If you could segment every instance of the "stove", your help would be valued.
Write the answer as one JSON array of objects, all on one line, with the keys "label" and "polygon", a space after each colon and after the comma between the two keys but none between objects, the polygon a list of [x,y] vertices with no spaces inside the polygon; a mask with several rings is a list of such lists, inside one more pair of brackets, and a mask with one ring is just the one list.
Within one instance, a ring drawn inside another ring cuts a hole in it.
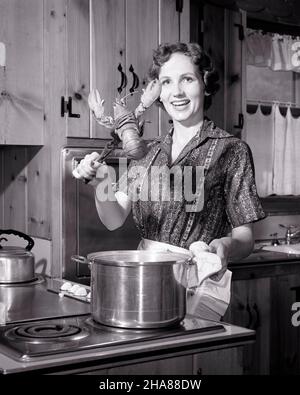
[{"label": "stove", "polygon": [[134,343],[149,340],[168,338],[196,333],[210,334],[222,332],[226,332],[224,326],[218,323],[201,319],[197,317],[187,315],[183,321],[178,325],[173,327],[156,329],[126,329],[110,327],[99,324],[93,320],[91,316],[80,316],[30,322],[17,325],[7,325],[0,328],[0,338],[1,352],[6,355],[18,361],[31,361],[38,357],[54,355],[61,353],[95,349],[124,344]]},{"label": "stove", "polygon": [[[223,325],[215,322],[202,319],[189,315],[179,324],[172,327],[152,329],[125,329],[102,325],[94,321],[90,313],[90,300],[87,295],[91,287],[85,286],[85,296],[76,295],[70,290],[65,290],[65,281],[61,279],[37,278],[33,284],[23,284],[0,287],[0,305],[5,307],[5,313],[0,320],[0,352],[18,362],[32,362],[39,361],[45,357],[49,360],[65,353],[74,353],[79,351],[108,350],[112,347],[122,345],[127,345],[140,342],[165,339],[165,342],[174,341],[183,336],[189,341],[188,335],[212,334],[226,331]],[[68,285],[75,286],[76,282]]]}]

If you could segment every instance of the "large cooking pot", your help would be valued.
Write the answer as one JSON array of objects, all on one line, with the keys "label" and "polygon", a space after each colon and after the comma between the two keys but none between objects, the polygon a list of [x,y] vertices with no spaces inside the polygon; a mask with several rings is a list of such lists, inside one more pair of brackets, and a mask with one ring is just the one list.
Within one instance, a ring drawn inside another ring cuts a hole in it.
[{"label": "large cooking pot", "polygon": [[[30,252],[34,245],[33,239],[27,235],[19,231],[9,229],[5,230],[0,229],[0,235],[4,234],[8,235],[10,234],[18,236],[25,239],[28,243],[25,248],[16,246],[0,246],[0,283],[4,284],[17,283],[28,282],[34,280],[35,276],[34,269],[34,255]],[[4,237],[0,237],[0,244],[2,240],[8,240]]]},{"label": "large cooking pot", "polygon": [[90,253],[87,257],[73,256],[72,260],[77,262],[90,264],[91,272],[91,311],[93,319],[98,323],[110,326],[125,328],[156,328],[167,327],[177,324],[184,318],[186,311],[186,272],[191,260],[188,254],[166,252],[135,250],[127,250],[123,251],[106,251]]}]

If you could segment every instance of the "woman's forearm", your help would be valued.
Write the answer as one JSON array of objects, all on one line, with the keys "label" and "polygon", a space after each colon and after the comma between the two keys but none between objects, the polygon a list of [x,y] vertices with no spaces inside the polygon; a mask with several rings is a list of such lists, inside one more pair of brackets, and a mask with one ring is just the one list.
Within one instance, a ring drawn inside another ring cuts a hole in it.
[{"label": "woman's forearm", "polygon": [[248,224],[232,229],[231,239],[229,249],[229,259],[233,261],[239,260],[244,258],[248,256],[253,250],[254,246],[254,242],[252,224]]},{"label": "woman's forearm", "polygon": [[98,185],[95,189],[95,202],[98,215],[101,221],[106,228],[111,231],[116,229],[122,226],[130,212],[131,208],[131,204],[130,200],[126,194],[121,192],[113,192],[111,184],[107,184],[106,187],[105,194],[102,185],[98,184]]},{"label": "woman's forearm", "polygon": [[[232,261],[236,261],[242,259],[246,257],[253,251],[253,247],[254,243],[252,242],[254,241],[249,238],[245,237],[240,238],[239,236],[238,238],[232,237],[228,237],[229,241],[228,240],[229,246],[229,254],[228,258]],[[227,237],[220,239],[222,240],[227,239]]]}]

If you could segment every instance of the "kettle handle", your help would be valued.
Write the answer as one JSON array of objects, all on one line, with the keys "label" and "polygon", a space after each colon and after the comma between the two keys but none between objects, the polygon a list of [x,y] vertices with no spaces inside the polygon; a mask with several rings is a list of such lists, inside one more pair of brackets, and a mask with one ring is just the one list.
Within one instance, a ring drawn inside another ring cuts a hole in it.
[{"label": "kettle handle", "polygon": [[[9,229],[0,229],[0,235],[3,234],[12,234],[20,237],[24,239],[28,242],[28,245],[24,248],[29,251],[33,248],[34,244],[34,240],[29,236],[20,231]],[[0,249],[3,248],[0,243]],[[5,238],[1,238],[1,240],[3,239]]]}]

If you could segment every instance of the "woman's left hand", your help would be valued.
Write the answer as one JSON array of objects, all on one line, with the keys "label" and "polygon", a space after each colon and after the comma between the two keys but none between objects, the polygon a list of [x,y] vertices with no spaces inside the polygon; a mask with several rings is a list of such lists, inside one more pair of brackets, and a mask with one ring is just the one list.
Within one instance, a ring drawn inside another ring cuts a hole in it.
[{"label": "woman's left hand", "polygon": [[218,273],[214,274],[211,278],[216,281],[220,281],[227,269],[228,261],[232,239],[231,237],[224,237],[219,239],[215,239],[209,244],[210,250],[210,252],[215,253],[218,255],[221,260],[222,268]]}]

